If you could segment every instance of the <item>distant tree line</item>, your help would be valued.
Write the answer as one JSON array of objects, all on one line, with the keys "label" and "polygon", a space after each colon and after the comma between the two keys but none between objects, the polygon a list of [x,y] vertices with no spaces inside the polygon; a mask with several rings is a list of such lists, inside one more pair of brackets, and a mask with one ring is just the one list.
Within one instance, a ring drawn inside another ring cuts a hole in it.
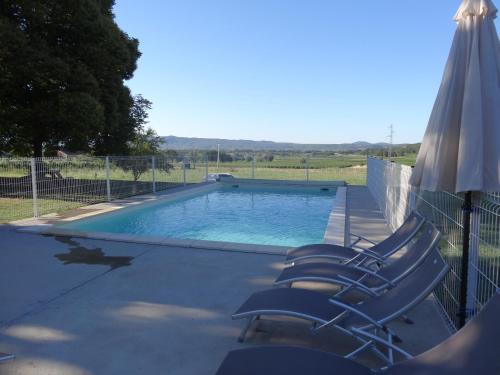
[{"label": "distant tree line", "polygon": [[[277,158],[281,159],[297,158],[301,164],[305,164],[307,159],[316,158],[332,158],[337,157],[359,155],[385,157],[389,157],[389,149],[375,149],[353,150],[340,152],[326,151],[298,152],[296,151],[266,151],[236,150],[229,151],[224,149],[219,152],[219,161],[224,163],[233,162],[244,162],[251,163],[255,158],[255,162],[272,164]],[[157,151],[178,161],[185,161],[193,163],[203,162],[207,157],[209,162],[217,162],[217,150],[201,150],[179,151],[168,149],[168,144],[162,146],[163,150]],[[420,144],[411,144],[413,145],[395,146],[392,151],[392,157],[403,157],[409,155],[414,155],[418,153]]]},{"label": "distant tree line", "polygon": [[381,157],[405,157],[403,156],[418,154],[419,149],[421,144],[419,143],[417,144],[413,144],[402,146],[397,146],[392,148],[392,155],[389,155],[389,148],[382,149],[376,150],[367,150],[368,155],[376,156]]}]

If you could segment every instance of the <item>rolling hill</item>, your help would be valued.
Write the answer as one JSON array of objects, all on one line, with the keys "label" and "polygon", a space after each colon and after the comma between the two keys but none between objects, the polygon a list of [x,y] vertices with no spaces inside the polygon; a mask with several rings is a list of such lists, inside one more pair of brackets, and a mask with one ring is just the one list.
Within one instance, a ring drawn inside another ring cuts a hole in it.
[{"label": "rolling hill", "polygon": [[[216,149],[219,143],[221,150],[242,150],[265,151],[330,151],[335,152],[374,149],[383,149],[388,147],[389,143],[377,143],[359,142],[340,144],[309,144],[287,143],[267,141],[237,140],[220,139],[198,138],[192,138],[171,136],[161,137],[164,142],[163,147],[176,150],[211,150]],[[396,147],[405,145],[393,145]]]}]

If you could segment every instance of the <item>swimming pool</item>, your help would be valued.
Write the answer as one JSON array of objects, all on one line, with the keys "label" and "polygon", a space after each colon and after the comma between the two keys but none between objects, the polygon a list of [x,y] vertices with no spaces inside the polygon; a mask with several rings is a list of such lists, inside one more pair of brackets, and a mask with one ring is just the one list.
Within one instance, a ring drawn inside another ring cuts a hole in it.
[{"label": "swimming pool", "polygon": [[124,233],[146,236],[162,236],[170,238],[282,246],[298,246],[311,243],[322,243],[337,189],[331,187],[327,189],[301,187],[257,186],[227,185],[221,184],[211,189],[171,200],[158,201],[153,204],[147,204],[142,207],[127,208],[108,214],[101,215],[60,225],[59,228],[88,232]]}]

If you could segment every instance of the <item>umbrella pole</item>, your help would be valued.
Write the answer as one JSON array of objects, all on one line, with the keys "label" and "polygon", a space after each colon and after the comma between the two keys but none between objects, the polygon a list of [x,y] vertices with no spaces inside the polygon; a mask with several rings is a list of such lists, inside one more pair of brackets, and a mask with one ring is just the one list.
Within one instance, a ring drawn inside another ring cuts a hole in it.
[{"label": "umbrella pole", "polygon": [[462,207],[463,215],[463,244],[462,253],[461,276],[459,318],[459,328],[462,328],[466,324],[468,315],[467,306],[467,300],[469,268],[470,233],[471,229],[472,198],[472,191],[465,192],[465,199]]}]

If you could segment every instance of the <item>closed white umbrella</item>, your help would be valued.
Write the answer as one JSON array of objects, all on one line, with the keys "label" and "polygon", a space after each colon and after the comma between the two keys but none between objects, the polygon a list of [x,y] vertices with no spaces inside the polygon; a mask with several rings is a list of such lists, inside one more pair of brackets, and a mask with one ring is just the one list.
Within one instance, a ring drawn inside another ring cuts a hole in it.
[{"label": "closed white umbrella", "polygon": [[473,191],[496,192],[500,190],[500,44],[494,22],[497,11],[491,0],[464,0],[455,18],[458,26],[441,85],[420,150],[411,180],[412,184],[424,190],[435,191],[462,192]]},{"label": "closed white umbrella", "polygon": [[428,191],[465,192],[464,219],[464,233],[462,265],[461,325],[465,322],[466,314],[467,285],[469,254],[470,220],[472,192],[500,192],[500,44],[494,22],[498,11],[491,0],[464,0],[455,17],[458,26],[441,85],[428,125],[411,179],[412,185]]}]

